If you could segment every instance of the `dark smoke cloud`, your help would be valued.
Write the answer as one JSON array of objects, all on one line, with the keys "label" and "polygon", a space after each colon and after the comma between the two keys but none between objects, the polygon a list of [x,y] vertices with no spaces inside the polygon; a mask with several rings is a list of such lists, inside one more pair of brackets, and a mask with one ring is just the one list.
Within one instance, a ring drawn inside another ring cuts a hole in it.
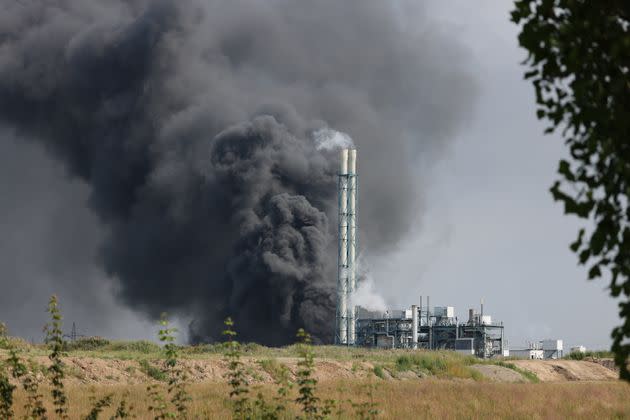
[{"label": "dark smoke cloud", "polygon": [[103,234],[99,260],[108,275],[119,284],[118,297],[130,307],[153,316],[165,310],[194,318],[195,339],[216,340],[223,316],[234,315],[243,338],[270,344],[289,343],[298,327],[305,327],[323,341],[330,341],[334,316],[336,159],[334,152],[317,150],[312,133],[326,125],[352,135],[359,149],[361,178],[360,225],[372,253],[384,252],[401,238],[415,217],[421,195],[410,176],[416,155],[438,156],[465,119],[474,99],[474,86],[464,69],[467,61],[461,49],[428,20],[416,2],[346,1],[293,2],[289,1],[152,1],[25,0],[7,3],[0,17],[0,121],[16,130],[19,136],[39,143],[89,188],[89,206],[98,218]]}]

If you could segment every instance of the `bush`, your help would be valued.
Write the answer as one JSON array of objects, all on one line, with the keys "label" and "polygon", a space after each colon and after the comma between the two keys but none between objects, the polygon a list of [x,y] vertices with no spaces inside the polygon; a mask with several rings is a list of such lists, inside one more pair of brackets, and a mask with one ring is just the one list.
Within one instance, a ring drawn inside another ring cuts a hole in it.
[{"label": "bush", "polygon": [[609,351],[588,351],[583,353],[581,352],[574,352],[567,355],[562,358],[572,360],[582,360],[588,357],[599,359],[600,358],[614,358],[614,354]]},{"label": "bush", "polygon": [[123,351],[141,353],[145,354],[158,353],[161,351],[160,346],[155,343],[144,340],[139,340],[137,341],[127,341],[113,342],[108,345],[104,350],[112,351],[116,351],[125,352]]},{"label": "bush", "polygon": [[96,337],[88,337],[80,338],[74,341],[66,342],[64,344],[64,351],[91,351],[100,349],[109,345],[110,341],[104,338],[95,336]]},{"label": "bush", "polygon": [[224,346],[223,343],[214,343],[212,344],[200,344],[191,346],[187,346],[181,349],[182,354],[188,354],[192,355],[201,354],[222,354],[224,350]]}]

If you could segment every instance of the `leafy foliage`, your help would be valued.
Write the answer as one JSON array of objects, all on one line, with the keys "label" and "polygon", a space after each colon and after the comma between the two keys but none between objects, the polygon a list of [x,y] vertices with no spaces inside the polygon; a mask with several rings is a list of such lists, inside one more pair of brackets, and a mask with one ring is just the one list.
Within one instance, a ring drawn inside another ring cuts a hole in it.
[{"label": "leafy foliage", "polygon": [[122,397],[116,410],[113,419],[118,419],[131,418],[135,417],[133,414],[133,409],[134,409],[133,405],[129,404],[127,401],[129,397],[129,393],[125,392]]},{"label": "leafy foliage", "polygon": [[63,419],[67,418],[67,397],[65,393],[63,380],[65,375],[64,372],[64,364],[61,358],[64,354],[64,344],[62,326],[62,317],[58,305],[57,297],[54,294],[50,299],[48,307],[48,311],[51,317],[51,321],[45,326],[44,330],[46,334],[46,342],[50,347],[49,359],[52,362],[48,369],[50,376],[52,386],[51,393],[56,414]]},{"label": "leafy foliage", "polygon": [[575,360],[582,360],[585,358],[592,358],[596,359],[605,358],[610,358],[614,356],[611,352],[607,351],[587,351],[585,352],[572,352],[567,355],[563,357],[564,359]]},{"label": "leafy foliage", "polygon": [[[147,388],[148,393],[152,400],[149,410],[155,412],[154,419],[157,420],[172,418],[187,418],[188,410],[187,405],[190,399],[185,387],[186,376],[184,371],[180,369],[177,362],[178,356],[178,348],[175,342],[175,333],[178,331],[174,328],[169,328],[169,322],[167,316],[163,313],[159,322],[160,328],[158,332],[158,338],[164,345],[164,360],[163,369],[152,368],[158,370],[159,374],[149,368],[148,362],[144,361],[148,374],[156,379],[168,381],[168,386],[167,391],[170,397],[168,401],[162,393],[159,386],[155,384],[149,385]],[[169,410],[169,404],[175,407],[175,412]],[[144,368],[142,361],[140,365]]]},{"label": "leafy foliage", "polygon": [[104,408],[111,406],[113,395],[109,394],[98,400],[95,400],[95,398],[92,398],[93,404],[94,402],[93,406],[89,414],[83,418],[86,420],[97,420],[100,414]]},{"label": "leafy foliage", "polygon": [[[273,377],[277,394],[270,399],[262,387],[253,387],[259,391],[255,398],[250,398],[250,378],[256,379],[256,374],[241,361],[243,347],[236,341],[233,321],[229,318],[225,321],[227,342],[223,346],[225,359],[229,363],[226,378],[229,384],[233,418],[273,420],[285,418],[309,419],[346,418],[344,411],[348,406],[353,407],[353,418],[374,419],[378,414],[377,406],[374,401],[371,384],[362,395],[368,397],[367,401],[358,402],[347,400],[340,401],[329,399],[322,401],[317,395],[317,381],[314,377],[314,351],[309,335],[303,329],[298,332],[299,343],[288,350],[296,353],[300,358],[295,376],[298,387],[297,397],[291,393],[294,384],[292,371],[285,365],[274,359],[257,360],[258,364]],[[80,418],[91,420],[98,419],[106,413],[109,419],[134,418],[134,407],[128,401],[130,396],[128,392],[124,393],[117,406],[113,407],[115,396],[110,393],[100,398],[90,397],[91,406],[84,411],[89,413],[81,418],[76,413],[70,413],[64,386],[65,368],[62,358],[66,349],[71,348],[63,339],[61,325],[62,318],[56,297],[52,296],[49,302],[48,309],[51,319],[44,329],[51,363],[47,369],[33,362],[25,363],[17,352],[25,350],[14,344],[19,342],[7,340],[5,326],[0,331],[0,342],[9,352],[9,357],[0,366],[0,419],[14,418],[14,407],[13,393],[16,388],[12,383],[10,376],[23,387],[26,397],[23,411],[24,419],[46,419],[49,415],[44,405],[44,397],[39,391],[38,376],[43,373],[51,382],[52,403],[55,408],[55,418]],[[159,339],[163,344],[163,362],[161,369],[150,364],[147,359],[140,359],[141,369],[155,379],[167,382],[168,399],[165,394],[163,384],[152,384],[147,387],[147,395],[151,402],[148,408],[153,420],[189,418],[188,405],[191,400],[186,388],[188,378],[182,365],[178,362],[181,348],[175,343],[176,329],[170,328],[168,320],[164,314],[160,321]],[[112,345],[106,340],[94,336],[76,345],[73,350],[99,352]],[[267,351],[259,345],[250,344],[243,346],[248,353]],[[138,413],[143,418],[148,418],[149,413]],[[212,413],[204,413],[209,419]]]},{"label": "leafy foliage", "polygon": [[354,418],[362,420],[373,420],[377,418],[379,414],[378,405],[374,400],[374,395],[375,385],[371,383],[364,385],[364,394],[368,397],[367,401],[359,403],[351,401],[350,402],[354,410]]},{"label": "leafy foliage", "polygon": [[[13,393],[16,387],[9,382],[9,377],[4,370],[0,372],[0,418],[11,418],[13,415],[12,407],[13,403]],[[0,322],[0,346],[5,347],[9,341],[6,339],[7,329],[4,323]]]},{"label": "leafy foliage", "polygon": [[104,338],[100,337],[81,337],[76,340],[72,341],[68,341],[64,343],[64,351],[74,351],[78,350],[91,351],[103,348],[109,345],[110,341]]},{"label": "leafy foliage", "polygon": [[554,199],[564,204],[565,212],[595,222],[591,233],[582,228],[570,248],[577,254],[580,263],[589,266],[588,276],[590,280],[609,274],[611,296],[623,299],[619,304],[622,323],[612,331],[613,349],[623,379],[630,380],[627,362],[630,355],[630,62],[630,3],[626,0],[610,0],[599,2],[580,0],[516,0],[511,20],[520,25],[519,44],[528,51],[526,79],[531,79],[535,89],[538,117],[548,123],[545,133],[560,130],[571,157],[560,161],[558,170],[559,180],[550,188]]},{"label": "leafy foliage", "polygon": [[299,328],[297,335],[299,344],[298,351],[301,358],[298,364],[297,376],[298,396],[296,402],[301,405],[304,419],[323,419],[330,415],[336,404],[334,400],[326,400],[322,406],[320,403],[320,399],[316,396],[317,380],[313,375],[314,371],[314,354],[311,345],[311,339],[310,334]]},{"label": "leafy foliage", "polygon": [[234,322],[229,317],[224,321],[225,329],[222,334],[226,337],[225,348],[225,360],[228,364],[228,371],[226,378],[231,389],[229,395],[233,402],[233,417],[236,419],[248,419],[252,417],[252,409],[249,403],[248,395],[249,393],[249,383],[246,376],[242,361],[240,360],[241,354],[240,345],[236,339],[237,334],[234,330]]},{"label": "leafy foliage", "polygon": [[[174,328],[169,328],[169,322],[166,314],[162,314],[160,322],[161,327],[158,333],[160,341],[164,344],[165,358],[165,370],[168,376],[168,392],[171,397],[170,401],[176,409],[177,416],[181,418],[186,418],[188,413],[187,406],[191,398],[187,392],[185,386],[187,379],[185,371],[177,365],[178,353],[178,347],[175,343],[175,334],[178,330]],[[172,413],[174,418],[176,413]]]}]

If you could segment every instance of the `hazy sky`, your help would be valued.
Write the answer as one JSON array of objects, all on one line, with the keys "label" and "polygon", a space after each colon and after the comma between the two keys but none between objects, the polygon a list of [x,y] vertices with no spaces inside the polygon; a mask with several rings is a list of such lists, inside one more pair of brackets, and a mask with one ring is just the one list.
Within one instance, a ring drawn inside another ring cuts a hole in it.
[{"label": "hazy sky", "polygon": [[[480,95],[469,122],[440,162],[419,161],[414,185],[425,190],[423,212],[410,236],[391,255],[370,261],[377,289],[392,306],[411,305],[411,296],[430,295],[432,305],[453,305],[461,318],[466,316],[468,306],[478,306],[480,297],[485,299],[485,312],[504,322],[512,348],[531,340],[561,337],[567,346],[582,344],[592,348],[608,348],[610,331],[617,321],[617,308],[605,289],[606,281],[587,282],[585,269],[576,265],[576,257],[567,249],[579,226],[575,220],[564,217],[561,206],[553,202],[548,190],[554,179],[558,160],[565,152],[560,139],[541,135],[544,128],[535,118],[533,88],[522,77],[524,52],[517,47],[517,29],[509,21],[510,1],[479,1],[427,2],[429,10],[444,32],[461,41],[468,48]],[[5,277],[0,303],[10,302],[11,311],[0,309],[0,318],[28,338],[40,339],[46,298],[59,289],[67,324],[76,321],[80,333],[124,338],[153,336],[153,324],[114,302],[111,283],[94,263],[101,234],[93,214],[86,208],[87,188],[78,181],[69,180],[61,165],[48,158],[39,145],[15,141],[10,130],[0,131],[0,179],[20,179],[21,185],[0,181],[0,261]],[[41,277],[38,290],[29,290],[27,278]],[[55,247],[61,242],[77,245],[71,249]],[[116,315],[95,319],[91,314],[100,313]],[[55,287],[60,281],[72,287]]]},{"label": "hazy sky", "polygon": [[[448,157],[436,165],[428,185],[427,210],[410,240],[401,244],[395,256],[372,262],[378,290],[387,296],[388,301],[408,306],[408,295],[431,295],[431,305],[453,305],[459,317],[466,318],[468,307],[479,307],[480,297],[485,299],[484,312],[505,323],[507,336],[513,349],[531,340],[550,338],[564,339],[565,347],[581,344],[593,348],[609,348],[610,331],[618,321],[616,304],[608,295],[606,280],[587,282],[585,267],[578,267],[568,244],[574,240],[579,225],[576,219],[563,216],[563,206],[553,202],[548,190],[554,180],[558,160],[567,154],[559,137],[541,135],[544,127],[535,117],[533,86],[522,78],[523,69],[519,64],[526,55],[517,45],[517,29],[509,20],[510,2],[497,0],[480,2],[457,1],[431,2],[431,10],[455,36],[463,40],[473,54],[480,85],[480,98],[469,129],[462,132]],[[408,289],[401,293],[389,284],[407,285]]]}]

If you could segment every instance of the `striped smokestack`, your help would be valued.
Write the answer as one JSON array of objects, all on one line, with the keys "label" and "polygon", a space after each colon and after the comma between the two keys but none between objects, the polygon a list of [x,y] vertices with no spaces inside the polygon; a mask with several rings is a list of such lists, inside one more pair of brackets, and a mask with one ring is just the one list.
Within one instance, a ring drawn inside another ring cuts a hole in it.
[{"label": "striped smokestack", "polygon": [[355,262],[357,242],[356,233],[356,202],[357,196],[356,149],[342,149],[340,155],[340,166],[338,188],[339,205],[338,250],[337,312],[336,321],[335,343],[339,344],[354,345],[356,337],[355,328],[356,308],[352,303],[351,295],[356,288],[356,266]]}]

